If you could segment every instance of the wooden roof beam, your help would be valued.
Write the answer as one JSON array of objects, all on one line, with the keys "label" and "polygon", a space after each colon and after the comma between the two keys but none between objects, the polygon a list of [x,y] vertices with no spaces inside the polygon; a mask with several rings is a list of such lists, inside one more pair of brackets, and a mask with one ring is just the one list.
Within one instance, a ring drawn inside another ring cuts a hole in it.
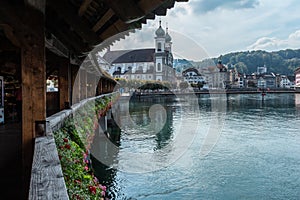
[{"label": "wooden roof beam", "polygon": [[164,3],[164,0],[150,0],[152,1],[146,0],[140,0],[138,3],[139,6],[144,13],[147,14],[151,12],[157,8]]},{"label": "wooden roof beam", "polygon": [[79,9],[78,14],[80,16],[82,16],[88,8],[91,3],[93,0],[84,0]]},{"label": "wooden roof beam", "polygon": [[99,42],[100,38],[96,35],[96,33],[92,31],[86,22],[85,22],[79,17],[77,12],[65,1],[67,0],[50,0],[52,1],[47,1],[47,5],[53,8],[57,13],[62,18],[68,23],[81,38],[91,45],[94,45]]},{"label": "wooden roof beam", "polygon": [[[45,11],[49,13],[48,14],[49,20],[46,20],[46,26],[48,30],[49,31],[66,45],[72,51],[77,54],[84,52],[88,50],[88,46],[81,40],[80,41],[80,37],[76,37],[74,32],[73,32],[68,28],[62,25],[61,24],[57,18],[51,14],[50,15],[50,11]],[[58,26],[61,28],[57,29],[57,27]]]},{"label": "wooden roof beam", "polygon": [[92,29],[95,33],[96,32],[114,15],[114,11],[111,9],[109,9],[94,26]]},{"label": "wooden roof beam", "polygon": [[131,23],[137,21],[142,18],[145,14],[140,8],[140,7],[136,5],[136,3],[132,0],[113,0],[115,1],[109,0],[105,0],[106,4],[113,10],[120,19],[126,23]]},{"label": "wooden roof beam", "polygon": [[175,1],[173,0],[167,0],[165,1],[164,1],[162,5],[157,8],[153,11],[156,15],[161,16],[165,16],[167,13],[167,9],[174,7]]},{"label": "wooden roof beam", "polygon": [[120,20],[118,20],[112,25],[105,30],[100,36],[100,37],[104,40],[112,36],[122,32],[128,29],[128,25],[123,22],[123,21],[119,19]]}]

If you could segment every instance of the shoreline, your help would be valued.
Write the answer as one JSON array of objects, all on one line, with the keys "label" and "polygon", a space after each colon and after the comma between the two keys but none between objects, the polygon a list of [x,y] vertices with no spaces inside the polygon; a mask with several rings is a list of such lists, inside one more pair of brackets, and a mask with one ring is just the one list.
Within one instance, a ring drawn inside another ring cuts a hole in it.
[{"label": "shoreline", "polygon": [[[124,93],[120,96],[125,98],[128,97],[136,97],[136,98],[152,96],[161,96],[180,95],[192,95],[211,94],[258,94],[263,93],[262,91],[255,89],[229,89],[225,90],[213,90],[201,91],[197,91],[191,92],[193,91],[173,92],[143,92],[135,94],[130,95],[129,93]],[[275,93],[300,93],[300,90],[288,89],[272,89],[264,91],[266,94],[270,93],[274,94]]]}]

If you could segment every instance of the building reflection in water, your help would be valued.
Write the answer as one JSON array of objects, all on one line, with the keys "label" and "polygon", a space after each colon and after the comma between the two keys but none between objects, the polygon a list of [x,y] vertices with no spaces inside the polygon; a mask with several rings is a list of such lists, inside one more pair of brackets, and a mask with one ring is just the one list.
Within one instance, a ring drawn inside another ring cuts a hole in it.
[{"label": "building reflection in water", "polygon": [[[115,183],[116,174],[120,166],[122,169],[122,164],[119,159],[122,160],[124,152],[120,155],[121,138],[121,134],[126,135],[128,130],[135,128],[143,134],[149,134],[153,135],[152,140],[157,144],[151,147],[153,152],[154,151],[164,148],[169,143],[173,133],[173,112],[177,111],[173,107],[167,105],[174,103],[174,98],[163,98],[161,99],[149,99],[136,101],[122,102],[122,101],[113,106],[113,117],[108,122],[107,131],[105,131],[105,117],[103,117],[99,120],[100,128],[96,132],[91,149],[91,155],[93,167],[96,175],[100,182],[108,187],[108,197],[113,199],[117,189]],[[135,133],[138,138],[140,133]],[[115,188],[111,192],[109,188]],[[106,119],[111,117],[106,116]]]},{"label": "building reflection in water", "polygon": [[300,108],[300,93],[295,93],[295,103],[296,107]]},{"label": "building reflection in water", "polygon": [[[114,119],[108,120],[107,132],[102,130],[105,130],[105,119],[106,117],[102,117],[99,121],[100,128],[97,129],[91,148],[91,156],[92,164],[95,174],[95,176],[99,179],[100,183],[108,187],[107,194],[108,199],[114,199],[115,195],[115,192],[118,192],[117,188],[114,183],[115,183],[115,179],[117,171],[115,167],[118,163],[117,157],[119,152],[119,149],[121,129],[116,125]],[[111,192],[109,189],[113,187],[115,191]]]}]

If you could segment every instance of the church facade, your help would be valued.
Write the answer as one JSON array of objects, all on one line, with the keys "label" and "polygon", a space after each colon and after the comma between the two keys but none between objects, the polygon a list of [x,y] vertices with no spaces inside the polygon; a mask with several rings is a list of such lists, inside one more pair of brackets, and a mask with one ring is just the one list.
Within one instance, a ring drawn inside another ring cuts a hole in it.
[{"label": "church facade", "polygon": [[124,50],[118,51],[112,51],[108,50],[103,57],[111,66],[109,71],[111,75],[115,78],[123,78],[129,80],[150,80],[175,82],[175,72],[173,68],[172,41],[172,40],[168,32],[168,28],[166,28],[166,31],[162,28],[160,20],[159,24],[159,28],[155,32],[155,48],[145,49]]}]

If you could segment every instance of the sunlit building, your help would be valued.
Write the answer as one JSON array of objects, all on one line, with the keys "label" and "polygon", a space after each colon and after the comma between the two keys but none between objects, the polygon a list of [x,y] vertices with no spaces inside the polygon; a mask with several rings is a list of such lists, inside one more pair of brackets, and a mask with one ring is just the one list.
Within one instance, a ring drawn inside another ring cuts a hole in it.
[{"label": "sunlit building", "polygon": [[111,66],[109,71],[111,75],[115,78],[123,78],[129,80],[137,79],[142,80],[148,80],[167,81],[174,82],[175,72],[173,68],[172,41],[172,39],[168,32],[168,28],[166,28],[166,31],[162,28],[160,20],[159,24],[159,28],[155,32],[155,48],[145,49],[122,50],[120,51],[110,51],[109,49],[103,57]]}]

